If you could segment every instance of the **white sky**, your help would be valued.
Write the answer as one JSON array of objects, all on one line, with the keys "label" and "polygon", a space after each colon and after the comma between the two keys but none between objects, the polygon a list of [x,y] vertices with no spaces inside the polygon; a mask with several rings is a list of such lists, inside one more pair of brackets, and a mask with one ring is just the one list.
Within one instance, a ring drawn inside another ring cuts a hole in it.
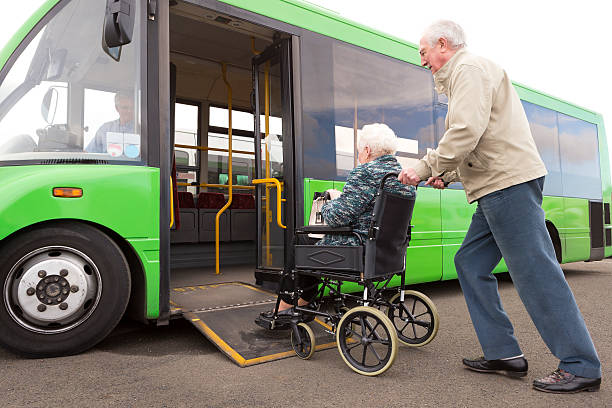
[{"label": "white sky", "polygon": [[[612,105],[610,98],[612,91],[611,81],[608,77],[612,63],[612,56],[608,48],[609,37],[605,28],[609,24],[610,8],[605,0],[528,0],[501,1],[465,0],[408,1],[403,0],[312,0],[312,2],[338,12],[343,16],[402,38],[417,43],[424,27],[440,18],[453,19],[462,25],[467,34],[469,47],[472,52],[490,58],[505,68],[513,80],[603,114],[608,128],[608,134],[612,135]],[[43,1],[39,0],[4,1],[0,18],[0,46],[4,45],[21,24]]]}]

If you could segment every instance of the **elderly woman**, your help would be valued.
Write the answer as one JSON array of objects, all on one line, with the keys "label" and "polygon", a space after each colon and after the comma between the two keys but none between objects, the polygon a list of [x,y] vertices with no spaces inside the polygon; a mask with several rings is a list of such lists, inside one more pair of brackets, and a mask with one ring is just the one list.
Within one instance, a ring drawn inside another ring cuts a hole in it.
[{"label": "elderly woman", "polygon": [[[391,172],[398,173],[403,169],[394,156],[397,149],[397,139],[394,133],[387,125],[377,123],[364,126],[358,141],[358,159],[360,164],[350,172],[342,193],[338,198],[328,202],[322,207],[322,217],[330,227],[352,226],[353,230],[365,240],[367,236],[374,207],[374,200],[377,189],[384,175]],[[319,279],[302,275],[299,284],[303,291],[302,297],[299,299],[298,306],[306,306],[316,294]],[[315,244],[320,245],[354,246],[359,245],[359,239],[353,235],[345,235],[327,234]],[[403,185],[394,177],[385,182],[385,190],[398,194],[410,197],[415,197],[415,187]],[[290,297],[281,294],[281,301],[279,307],[279,315],[288,315],[292,306]],[[264,316],[270,317],[272,312],[267,312]],[[291,283],[287,283],[287,289]]]}]

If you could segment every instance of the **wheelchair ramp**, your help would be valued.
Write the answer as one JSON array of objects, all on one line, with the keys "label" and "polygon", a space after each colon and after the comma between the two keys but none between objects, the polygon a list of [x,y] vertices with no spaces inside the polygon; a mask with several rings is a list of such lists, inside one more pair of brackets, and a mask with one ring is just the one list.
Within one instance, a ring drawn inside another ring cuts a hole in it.
[{"label": "wheelchair ramp", "polygon": [[[182,287],[171,289],[171,299],[172,311],[189,321],[227,356],[239,366],[244,367],[295,356],[290,340],[291,330],[276,330],[272,331],[261,328],[254,323],[255,318],[262,312],[270,309],[275,306],[276,295],[242,282],[231,282],[215,284]],[[336,345],[334,337],[324,330],[330,327],[317,319],[309,324],[315,334],[317,351],[330,348]]]}]

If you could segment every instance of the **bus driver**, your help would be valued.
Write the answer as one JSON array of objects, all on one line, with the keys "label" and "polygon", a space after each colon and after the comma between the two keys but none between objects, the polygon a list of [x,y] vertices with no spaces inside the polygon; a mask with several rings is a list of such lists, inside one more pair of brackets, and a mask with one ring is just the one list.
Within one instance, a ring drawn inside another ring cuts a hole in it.
[{"label": "bus driver", "polygon": [[[122,154],[130,158],[135,158],[140,154],[139,150],[139,137],[135,135],[134,116],[134,102],[132,98],[129,94],[121,92],[117,92],[115,96],[115,108],[119,115],[118,119],[107,122],[100,126],[94,137],[84,150],[91,153],[108,153],[114,156],[119,156]],[[135,136],[138,140],[137,141],[125,140],[127,134],[128,139]],[[113,148],[117,145],[117,149]]]}]

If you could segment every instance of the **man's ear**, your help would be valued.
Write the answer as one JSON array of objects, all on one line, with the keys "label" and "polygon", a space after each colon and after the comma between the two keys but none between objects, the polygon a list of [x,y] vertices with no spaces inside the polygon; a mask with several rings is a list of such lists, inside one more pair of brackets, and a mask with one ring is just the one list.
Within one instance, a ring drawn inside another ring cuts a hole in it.
[{"label": "man's ear", "polygon": [[448,42],[446,38],[441,37],[441,38],[438,39],[438,44],[440,47],[442,52],[446,51],[448,48]]}]

